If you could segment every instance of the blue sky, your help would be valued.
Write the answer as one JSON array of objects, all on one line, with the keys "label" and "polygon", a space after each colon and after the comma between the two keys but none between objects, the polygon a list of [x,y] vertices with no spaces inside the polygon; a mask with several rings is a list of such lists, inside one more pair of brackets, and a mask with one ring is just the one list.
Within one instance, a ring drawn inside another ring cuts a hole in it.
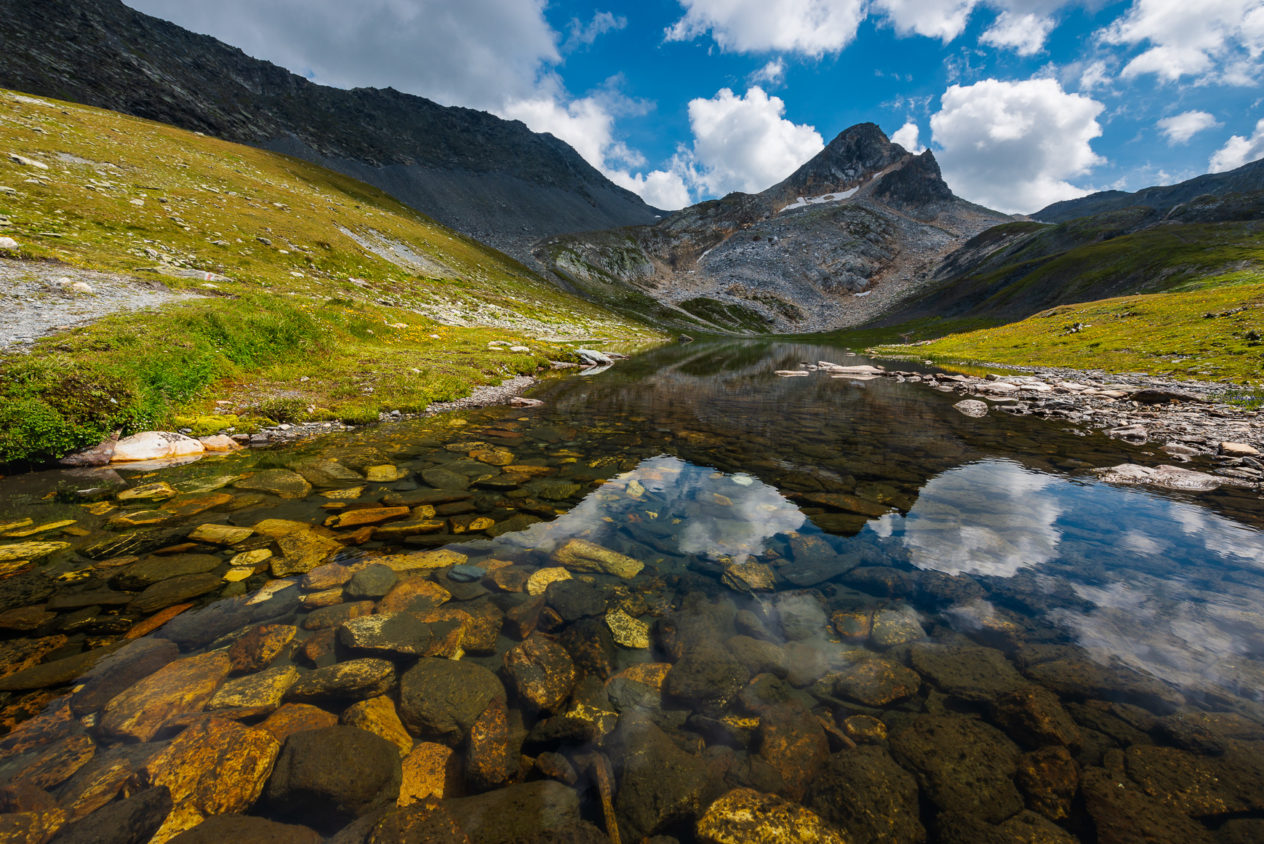
[{"label": "blue sky", "polygon": [[214,36],[325,84],[386,86],[519,119],[570,142],[591,164],[660,207],[672,208],[735,190],[760,190],[785,177],[844,128],[871,120],[910,149],[930,146],[957,194],[1002,210],[1024,213],[1095,189],[1135,189],[1230,168],[1264,156],[1264,0],[676,0],[459,0],[223,0],[211,5],[174,0],[127,0],[133,7]]}]

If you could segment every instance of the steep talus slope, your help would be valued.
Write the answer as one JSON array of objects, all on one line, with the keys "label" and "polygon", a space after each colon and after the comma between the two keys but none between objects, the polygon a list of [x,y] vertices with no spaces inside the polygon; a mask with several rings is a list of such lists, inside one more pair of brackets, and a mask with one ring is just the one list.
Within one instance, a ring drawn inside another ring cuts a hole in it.
[{"label": "steep talus slope", "polygon": [[1210,278],[1258,271],[1264,267],[1264,191],[1203,196],[1165,211],[1135,205],[1053,225],[1021,221],[989,229],[969,241],[941,264],[931,284],[870,324],[877,327],[920,323],[922,333],[941,333],[955,324],[995,324],[1021,319],[1052,307],[1128,295],[1175,291],[1200,285]]},{"label": "steep talus slope", "polygon": [[374,185],[449,226],[511,253],[527,255],[526,245],[545,235],[652,222],[657,214],[633,194],[612,184],[562,141],[480,111],[445,106],[389,89],[340,90],[315,84],[221,42],[127,8],[116,0],[0,0],[0,86],[107,108],[307,159]]},{"label": "steep talus slope", "polygon": [[1203,175],[1174,185],[1150,187],[1136,192],[1110,191],[1094,193],[1084,197],[1052,204],[1030,215],[1036,220],[1054,223],[1064,222],[1079,217],[1099,214],[1138,206],[1151,208],[1160,214],[1204,195],[1223,195],[1231,193],[1246,193],[1264,190],[1264,160],[1259,160],[1227,172]]},{"label": "steep talus slope", "polygon": [[730,331],[807,332],[858,324],[904,297],[931,274],[938,262],[968,237],[1009,218],[955,198],[944,182],[932,152],[914,156],[889,140],[876,125],[862,123],[843,132],[819,154],[784,181],[758,194],[736,193],[678,211],[654,225],[553,238],[538,247],[535,254],[569,286],[587,296],[660,319]]}]

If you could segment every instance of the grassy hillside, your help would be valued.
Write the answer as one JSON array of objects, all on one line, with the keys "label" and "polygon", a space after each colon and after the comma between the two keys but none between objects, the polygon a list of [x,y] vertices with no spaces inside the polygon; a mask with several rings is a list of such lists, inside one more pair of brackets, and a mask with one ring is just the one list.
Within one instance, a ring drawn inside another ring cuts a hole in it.
[{"label": "grassy hillside", "polygon": [[985,362],[1025,365],[1061,366],[1122,372],[1146,372],[1154,375],[1264,385],[1264,271],[1250,270],[1186,281],[1177,292],[1117,297],[1081,304],[1059,306],[1010,324],[953,334],[920,346],[889,345],[875,348],[879,354],[910,354],[943,362]]},{"label": "grassy hillside", "polygon": [[913,325],[925,331],[938,324],[940,334],[961,329],[958,320],[983,320],[997,324],[1018,320],[1049,308],[1131,294],[1170,291],[1205,278],[1252,268],[1264,268],[1264,219],[1161,223],[1156,215],[1146,209],[1131,209],[1049,226],[1021,223],[998,227],[975,238],[951,261],[952,273],[877,322],[880,326]]},{"label": "grassy hillside", "polygon": [[[246,406],[253,417],[374,419],[379,411],[413,411],[573,354],[572,341],[630,347],[659,339],[652,330],[559,291],[514,260],[451,231],[364,184],[297,160],[101,110],[0,91],[0,235],[16,239],[20,249],[0,257],[106,271],[201,294],[157,312],[119,314],[43,340],[29,353],[0,354],[0,462],[43,459],[94,443],[115,426],[131,430],[174,424],[178,417],[206,417],[220,400]],[[488,347],[496,339],[530,347],[520,354]]]}]

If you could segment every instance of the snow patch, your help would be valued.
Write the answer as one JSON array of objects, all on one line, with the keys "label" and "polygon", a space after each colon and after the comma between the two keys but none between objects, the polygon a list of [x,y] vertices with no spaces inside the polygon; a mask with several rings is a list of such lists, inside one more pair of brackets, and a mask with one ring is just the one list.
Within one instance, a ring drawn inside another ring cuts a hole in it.
[{"label": "snow patch", "polygon": [[805,207],[812,205],[825,204],[840,201],[851,197],[856,193],[859,188],[857,187],[843,191],[808,197],[798,197],[795,202],[783,207],[778,213]]}]

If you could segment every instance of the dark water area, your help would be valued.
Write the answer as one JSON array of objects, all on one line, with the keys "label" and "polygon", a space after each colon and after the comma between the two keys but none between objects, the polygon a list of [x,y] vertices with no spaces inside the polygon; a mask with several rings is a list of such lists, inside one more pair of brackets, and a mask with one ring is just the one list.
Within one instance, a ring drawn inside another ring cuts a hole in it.
[{"label": "dark water area", "polygon": [[1031,417],[961,415],[952,397],[920,384],[772,374],[808,362],[862,363],[836,347],[735,342],[663,348],[594,374],[544,382],[531,393],[542,407],[489,409],[368,429],[284,450],[247,452],[178,466],[43,473],[0,479],[0,841],[384,841],[1243,842],[1264,839],[1264,508],[1258,493],[1234,488],[1195,494],[1120,489],[1098,482],[1088,470],[1128,462],[1158,465],[1166,455]]}]

